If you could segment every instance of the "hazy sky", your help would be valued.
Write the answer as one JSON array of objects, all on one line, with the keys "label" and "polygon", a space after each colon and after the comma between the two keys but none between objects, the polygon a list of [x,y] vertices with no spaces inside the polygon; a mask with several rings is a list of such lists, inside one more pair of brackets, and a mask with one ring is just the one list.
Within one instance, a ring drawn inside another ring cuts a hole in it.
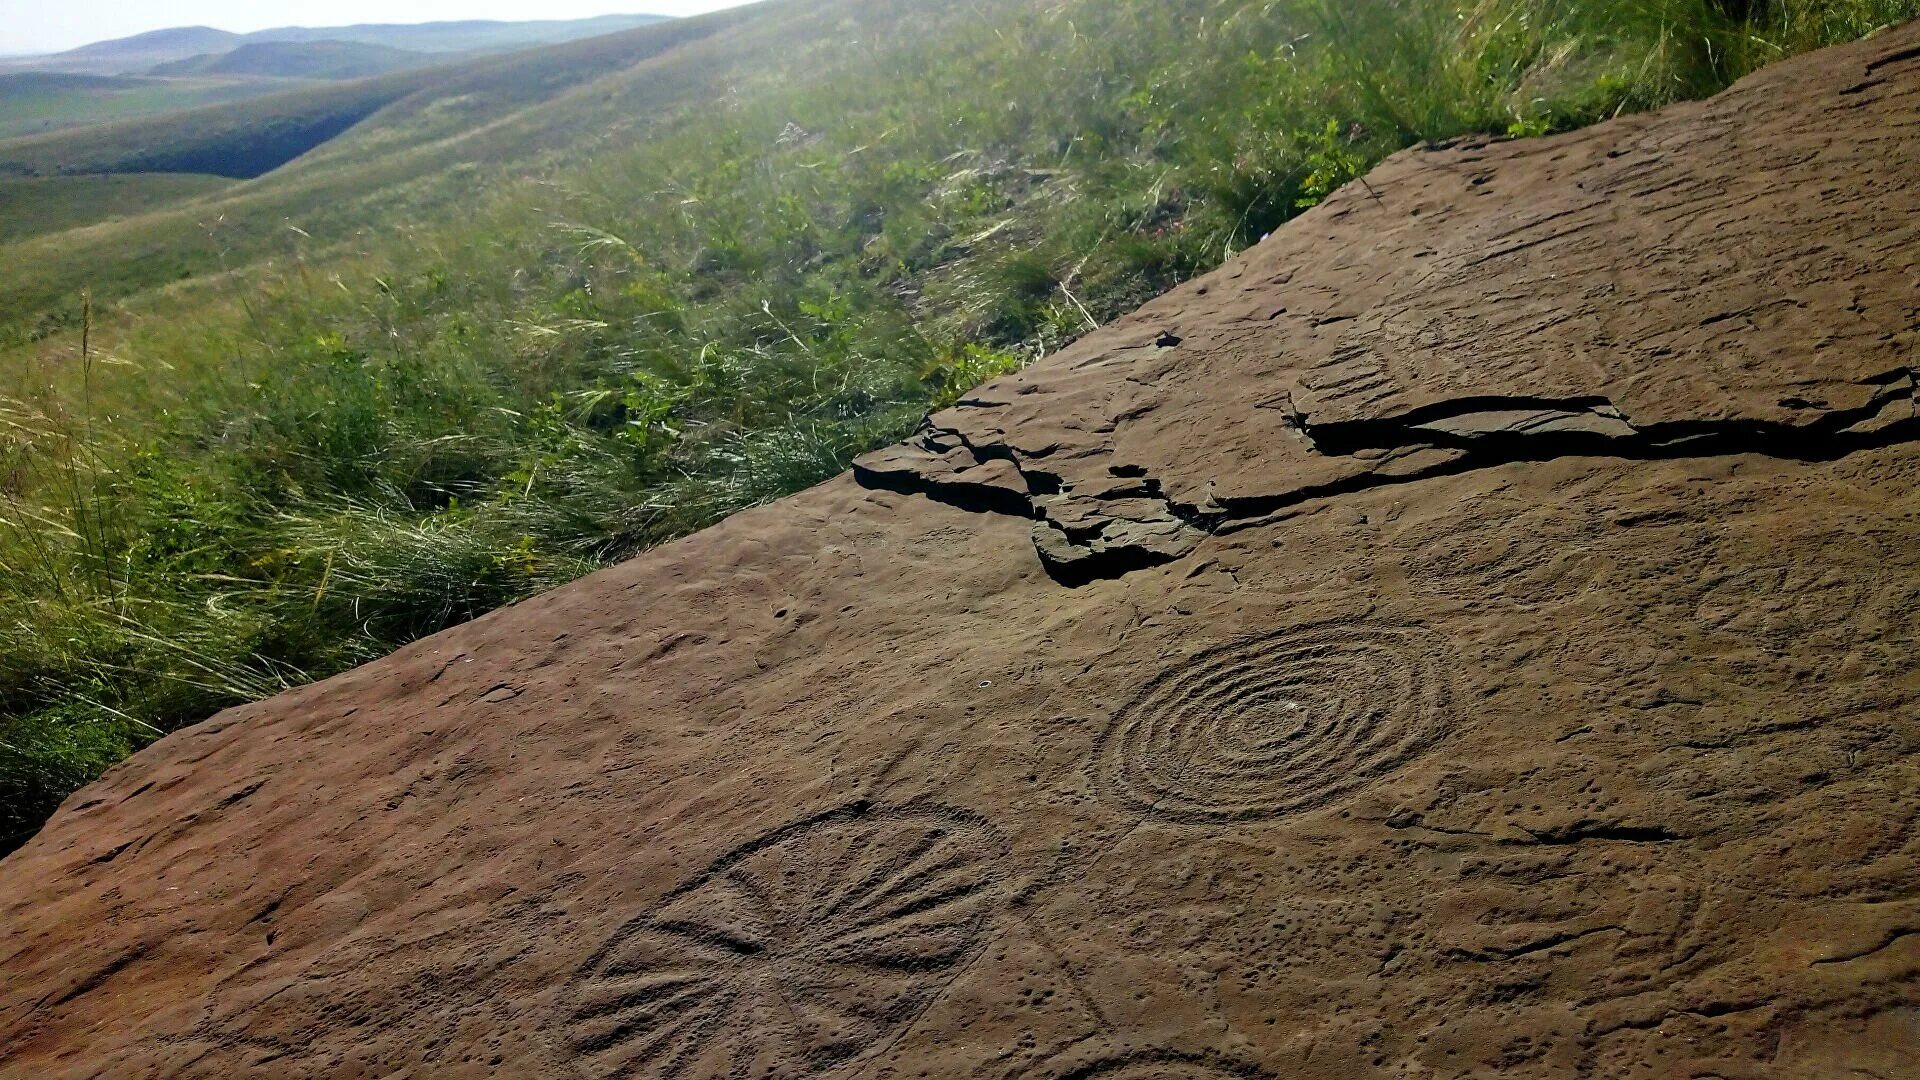
[{"label": "hazy sky", "polygon": [[640,12],[678,16],[736,6],[748,0],[159,0],[0,0],[0,54],[55,51],[156,29],[200,24],[238,33],[283,26],[338,26],[359,23],[408,23],[469,19],[525,20],[578,18],[606,14]]}]

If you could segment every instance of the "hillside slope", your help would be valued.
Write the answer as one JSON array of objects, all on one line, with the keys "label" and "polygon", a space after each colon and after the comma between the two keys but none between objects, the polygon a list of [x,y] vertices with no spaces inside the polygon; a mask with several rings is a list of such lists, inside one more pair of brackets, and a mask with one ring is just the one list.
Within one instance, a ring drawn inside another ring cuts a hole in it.
[{"label": "hillside slope", "polygon": [[[234,190],[219,203],[155,209],[148,217],[111,229],[76,229],[6,253],[0,261],[0,337],[15,335],[86,287],[107,298],[169,283],[183,274],[240,265],[280,251],[290,218],[307,233],[337,243],[382,217],[384,205],[411,188],[439,188],[431,208],[443,222],[472,191],[472,178],[450,171],[480,164],[517,175],[554,146],[604,137],[609,125],[643,122],[655,111],[713,94],[713,81],[759,54],[795,15],[790,6],[782,18],[748,19],[734,12],[671,22],[578,42],[292,92],[145,120],[0,142],[0,175],[42,176],[174,172],[253,178],[300,158],[298,170],[282,169],[261,183]],[[682,47],[737,26],[751,31],[714,55],[685,55]],[[208,221],[222,222],[223,241],[217,248],[206,243]]]},{"label": "hillside slope", "polygon": [[189,174],[125,174],[77,178],[0,178],[0,245],[81,226],[139,215],[161,207],[173,206],[224,190],[230,182],[218,177]]},{"label": "hillside slope", "polygon": [[164,29],[91,44],[60,53],[8,61],[5,66],[38,70],[106,74],[141,73],[157,65],[186,61],[208,54],[220,54],[253,44],[276,43],[348,42],[413,51],[454,53],[481,50],[507,50],[571,41],[618,32],[666,20],[661,15],[633,14],[566,20],[492,21],[474,20],[412,24],[360,24],[336,27],[283,27],[241,34],[201,26]]},{"label": "hillside slope", "polygon": [[224,77],[159,78],[0,70],[0,140],[51,132],[59,129],[121,121],[136,117],[155,116],[208,105],[241,100],[289,89],[299,84],[276,80]]},{"label": "hillside slope", "polygon": [[245,42],[289,42],[348,41],[416,51],[449,52],[519,49],[537,45],[562,43],[616,33],[665,21],[667,17],[649,14],[614,14],[572,20],[464,20],[406,24],[360,24],[338,27],[281,27],[242,35]]},{"label": "hillside slope", "polygon": [[1537,141],[1466,140],[1403,152],[1242,255],[1018,374],[985,385],[847,475],[351,672],[171,735],[74,797],[0,875],[0,1075],[475,1074],[695,1077],[836,1075],[1244,1080],[1413,1076],[1902,1076],[1920,1053],[1920,786],[1916,350],[1913,280],[1920,271],[1920,25],[1774,66],[1715,99]]},{"label": "hillside slope", "polygon": [[154,65],[203,53],[229,49],[243,42],[241,35],[205,26],[193,26],[162,29],[107,41],[96,42],[61,53],[33,58],[25,63],[42,70],[67,71],[103,74],[124,74],[142,71]]},{"label": "hillside slope", "polygon": [[145,172],[193,172],[244,178],[256,177],[309,152],[382,109],[399,105],[401,113],[418,113],[439,102],[458,101],[475,127],[546,99],[564,89],[619,70],[714,31],[725,19],[680,21],[549,48],[483,58],[452,66],[386,76],[182,112],[168,117],[92,127],[45,136],[0,142],[0,174],[57,175]]},{"label": "hillside slope", "polygon": [[217,75],[340,80],[363,78],[446,62],[446,58],[427,53],[353,41],[318,40],[309,42],[262,42],[245,44],[226,52],[204,54],[156,66],[148,74],[158,76]]}]

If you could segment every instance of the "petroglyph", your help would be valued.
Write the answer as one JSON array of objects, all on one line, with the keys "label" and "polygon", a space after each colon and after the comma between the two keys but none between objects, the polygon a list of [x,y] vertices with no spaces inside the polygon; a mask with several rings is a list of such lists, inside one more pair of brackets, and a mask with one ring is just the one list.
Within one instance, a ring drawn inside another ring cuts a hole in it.
[{"label": "petroglyph", "polygon": [[807,1076],[857,1057],[909,1022],[943,988],[977,947],[1001,895],[995,867],[1004,850],[995,832],[978,819],[950,810],[880,811],[861,805],[784,828],[731,852],[645,914],[627,923],[583,969],[568,996],[568,1037],[594,1077]]},{"label": "petroglyph", "polygon": [[1274,817],[1317,807],[1367,784],[1427,750],[1446,735],[1452,707],[1448,673],[1429,634],[1419,627],[1347,621],[1285,629],[1227,644],[1196,655],[1166,671],[1120,711],[1096,750],[1101,779],[1107,793],[1153,815],[1190,822],[1223,822]]}]

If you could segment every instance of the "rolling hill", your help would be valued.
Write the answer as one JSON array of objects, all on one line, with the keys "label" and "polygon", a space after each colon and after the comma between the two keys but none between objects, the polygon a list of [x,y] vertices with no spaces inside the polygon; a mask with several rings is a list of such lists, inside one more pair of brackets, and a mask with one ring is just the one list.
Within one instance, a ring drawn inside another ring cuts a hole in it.
[{"label": "rolling hill", "polygon": [[291,79],[350,80],[448,62],[447,56],[357,41],[323,39],[303,42],[262,41],[245,43],[229,51],[208,53],[155,66],[147,74],[157,76],[252,76]]},{"label": "rolling hill", "polygon": [[246,102],[182,111],[159,118],[94,125],[47,135],[0,142],[0,174],[39,176],[155,172],[201,173],[239,178],[255,177],[308,151],[383,108],[429,85],[425,79],[399,77],[347,83],[312,89],[283,90]]},{"label": "rolling hill", "polygon": [[123,38],[92,43],[64,52],[35,57],[18,63],[41,70],[107,74],[138,73],[158,64],[211,52],[225,51],[243,42],[244,36],[204,26],[194,26],[156,30]]},{"label": "rolling hill", "polygon": [[666,17],[648,14],[616,14],[579,19],[511,21],[470,20],[406,24],[362,24],[340,27],[282,27],[243,35],[244,43],[276,42],[348,41],[425,52],[461,52],[510,50],[545,44],[556,44],[615,33],[664,21]]},{"label": "rolling hill", "polygon": [[[533,160],[540,148],[573,144],[645,119],[660,109],[696,100],[714,88],[712,80],[766,45],[758,35],[787,32],[782,21],[726,12],[541,49],[480,58],[450,69],[436,68],[288,92],[230,106],[194,110],[148,122],[113,124],[0,143],[0,184],[8,174],[22,178],[122,174],[189,173],[251,178],[301,157],[300,162],[211,206],[198,202],[171,212],[162,206],[113,230],[73,230],[41,240],[0,266],[0,315],[0,339],[40,322],[50,301],[88,282],[104,299],[273,250],[291,220],[310,234],[339,240],[381,213],[368,207],[404,189],[441,205],[472,181],[449,168]],[[734,28],[750,35],[712,52],[688,51],[685,47]],[[222,222],[221,246],[206,245],[204,221]]]},{"label": "rolling hill", "polygon": [[380,124],[389,129],[428,112],[450,113],[430,130],[408,136],[416,140],[456,132],[463,126],[478,126],[549,98],[563,90],[628,67],[723,25],[718,19],[673,22],[542,49],[488,56],[459,65],[291,90],[235,104],[185,111],[158,119],[102,125],[42,137],[0,141],[0,172],[34,176],[147,172],[190,172],[244,178],[260,175],[310,151],[378,112],[390,109]]},{"label": "rolling hill", "polygon": [[228,52],[248,45],[343,42],[420,52],[502,51],[583,39],[664,21],[662,16],[637,14],[604,16],[573,20],[491,21],[480,20],[413,24],[362,24],[338,27],[285,27],[239,34],[202,26],[165,29],[87,45],[65,52],[8,61],[12,68],[104,74],[130,74],[148,71],[155,67]]},{"label": "rolling hill", "polygon": [[46,71],[0,71],[0,140],[62,129],[163,114],[283,91],[296,84],[285,81],[217,76],[159,78],[139,76],[93,75]]},{"label": "rolling hill", "polygon": [[[90,45],[63,54],[0,60],[0,140],[182,111],[205,105],[281,94],[313,81],[346,81],[452,63],[476,54],[494,54],[593,37],[666,21],[658,16],[635,15],[559,21],[434,23],[413,25],[361,25],[333,28],[283,28],[242,35],[201,27],[166,30]],[[304,125],[288,115],[278,102],[257,115],[262,127],[294,126],[299,138],[320,138],[336,130],[326,124]],[[205,158],[189,148],[184,154],[158,156],[196,169],[206,167]],[[82,171],[94,171],[83,150],[75,159]],[[338,99],[317,105],[321,111],[337,114]],[[282,145],[276,136],[264,140],[270,145]],[[251,163],[252,150],[239,155]],[[180,130],[158,132],[168,138]]]}]

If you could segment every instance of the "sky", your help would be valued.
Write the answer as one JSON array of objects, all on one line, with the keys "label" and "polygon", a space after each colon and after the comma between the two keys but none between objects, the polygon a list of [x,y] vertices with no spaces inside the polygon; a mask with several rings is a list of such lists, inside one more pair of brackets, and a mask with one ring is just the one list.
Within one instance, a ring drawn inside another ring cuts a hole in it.
[{"label": "sky", "polygon": [[0,55],[57,51],[162,28],[203,25],[239,33],[284,26],[326,27],[366,23],[410,23],[472,19],[516,20],[581,18],[607,14],[642,13],[682,16],[736,6],[748,0],[161,0],[0,0]]}]

